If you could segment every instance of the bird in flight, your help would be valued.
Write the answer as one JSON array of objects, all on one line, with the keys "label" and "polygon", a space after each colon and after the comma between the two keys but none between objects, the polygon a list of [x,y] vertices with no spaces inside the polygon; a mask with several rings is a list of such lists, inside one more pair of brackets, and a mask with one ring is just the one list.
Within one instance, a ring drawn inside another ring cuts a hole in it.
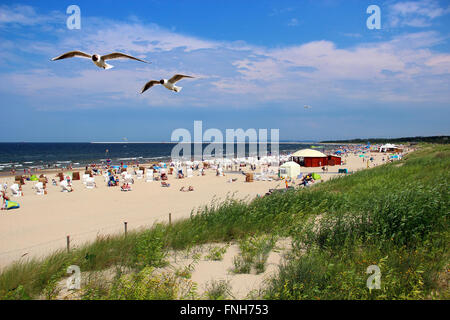
[{"label": "bird in flight", "polygon": [[182,87],[175,86],[175,83],[180,80],[184,78],[193,78],[195,77],[179,74],[177,74],[168,80],[167,79],[155,80],[151,80],[147,82],[144,86],[141,91],[141,94],[145,92],[147,90],[155,85],[160,84],[172,91],[178,92],[181,91]]},{"label": "bird in flight", "polygon": [[146,63],[151,63],[129,55],[123,54],[125,53],[116,52],[109,54],[101,56],[97,54],[92,55],[79,51],[70,51],[59,56],[51,59],[53,61],[59,60],[76,57],[79,57],[91,59],[94,64],[100,68],[105,69],[110,69],[114,67],[106,63],[107,60],[117,59],[124,58],[130,59]]},{"label": "bird in flight", "polygon": [[310,109],[311,107],[312,106],[306,105],[304,105],[304,109]]}]

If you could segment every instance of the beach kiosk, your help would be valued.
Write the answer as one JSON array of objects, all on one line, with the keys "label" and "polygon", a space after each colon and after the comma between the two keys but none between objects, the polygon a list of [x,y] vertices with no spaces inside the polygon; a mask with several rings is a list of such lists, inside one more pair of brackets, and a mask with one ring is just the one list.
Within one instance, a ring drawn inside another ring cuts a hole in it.
[{"label": "beach kiosk", "polygon": [[300,165],[294,161],[290,161],[283,164],[279,167],[279,175],[281,178],[290,179],[288,178],[295,179],[300,173]]},{"label": "beach kiosk", "polygon": [[334,155],[328,155],[328,163],[326,163],[330,166],[339,165],[341,165],[342,161],[340,156]]},{"label": "beach kiosk", "polygon": [[292,160],[302,166],[309,167],[319,167],[323,166],[328,165],[328,159],[327,155],[323,154],[323,153],[316,150],[308,149],[302,149],[292,154]]}]

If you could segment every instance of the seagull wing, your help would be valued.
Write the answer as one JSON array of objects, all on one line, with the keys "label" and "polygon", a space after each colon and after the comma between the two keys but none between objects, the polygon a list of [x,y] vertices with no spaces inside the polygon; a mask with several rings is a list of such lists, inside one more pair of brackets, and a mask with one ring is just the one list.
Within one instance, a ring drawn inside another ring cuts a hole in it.
[{"label": "seagull wing", "polygon": [[160,82],[156,80],[151,80],[145,84],[141,91],[141,94],[153,86],[157,84],[160,84]]},{"label": "seagull wing", "polygon": [[107,60],[118,59],[122,58],[126,58],[130,59],[135,60],[146,63],[151,63],[146,61],[145,61],[129,55],[123,54],[125,53],[116,52],[114,53],[113,53],[102,56],[102,59],[106,61]]},{"label": "seagull wing", "polygon": [[91,59],[92,56],[86,53],[79,51],[72,51],[65,53],[57,57],[50,59],[53,61],[69,58],[76,57],[82,57]]},{"label": "seagull wing", "polygon": [[173,84],[180,80],[184,78],[193,78],[195,77],[179,74],[177,74],[175,75],[167,81]]}]

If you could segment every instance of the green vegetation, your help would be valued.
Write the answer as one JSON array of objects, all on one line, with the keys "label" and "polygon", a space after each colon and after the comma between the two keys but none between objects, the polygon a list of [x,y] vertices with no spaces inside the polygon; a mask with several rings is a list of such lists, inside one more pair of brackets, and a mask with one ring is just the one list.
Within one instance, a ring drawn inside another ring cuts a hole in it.
[{"label": "green vegetation", "polygon": [[82,296],[82,299],[89,300],[97,299],[118,300],[161,300],[184,299],[192,299],[196,297],[196,286],[192,282],[178,277],[173,274],[167,273],[156,273],[153,267],[146,267],[137,273],[124,275],[117,277],[107,285],[99,281],[94,283],[90,283]]},{"label": "green vegetation", "polygon": [[389,138],[374,138],[362,139],[340,140],[333,140],[321,141],[321,143],[337,143],[342,144],[347,143],[364,144],[368,141],[375,144],[386,143],[412,143],[410,142],[419,143],[427,143],[446,144],[450,143],[449,136],[430,136],[426,137],[422,136],[417,136],[415,137]]},{"label": "green vegetation", "polygon": [[266,262],[269,254],[273,248],[276,242],[276,238],[272,235],[261,235],[257,236],[247,237],[243,239],[239,240],[240,254],[234,258],[233,265],[234,263],[234,267],[233,271],[236,273],[251,273],[253,267],[257,274],[264,272],[266,267]]},{"label": "green vegetation", "polygon": [[219,261],[220,261],[223,259],[223,255],[225,254],[229,247],[229,244],[228,244],[224,246],[214,246],[210,247],[208,254],[205,257],[206,260]]},{"label": "green vegetation", "polygon": [[232,297],[232,293],[231,293],[229,281],[224,280],[221,280],[217,281],[212,281],[208,283],[207,284],[205,292],[205,297],[209,300],[224,300],[228,298]]},{"label": "green vegetation", "polygon": [[176,269],[175,272],[175,276],[176,274],[179,278],[180,277],[187,279],[190,279],[192,275],[192,273],[195,269],[196,264],[198,263],[198,259],[195,258],[191,263],[184,267]]},{"label": "green vegetation", "polygon": [[[450,148],[446,145],[423,145],[419,151],[406,156],[403,160],[333,179],[306,189],[293,190],[247,201],[229,199],[203,207],[192,213],[189,219],[178,221],[172,225],[159,224],[148,230],[132,232],[125,235],[99,238],[94,242],[69,253],[60,250],[46,259],[13,264],[0,274],[0,298],[5,299],[29,299],[39,297],[54,298],[57,290],[55,283],[65,277],[68,265],[78,265],[83,272],[121,267],[130,271],[126,274],[117,274],[107,287],[99,281],[91,281],[83,291],[84,299],[175,299],[196,297],[195,286],[186,279],[165,274],[155,273],[154,269],[166,265],[167,251],[190,248],[202,244],[235,241],[240,243],[241,251],[248,252],[252,262],[260,261],[259,271],[272,242],[259,240],[289,237],[293,243],[293,250],[280,269],[279,273],[261,293],[266,299],[449,299],[448,279],[449,261],[449,202]],[[367,266],[377,264],[381,271],[381,290],[367,290]],[[213,293],[210,298],[222,296]]]}]

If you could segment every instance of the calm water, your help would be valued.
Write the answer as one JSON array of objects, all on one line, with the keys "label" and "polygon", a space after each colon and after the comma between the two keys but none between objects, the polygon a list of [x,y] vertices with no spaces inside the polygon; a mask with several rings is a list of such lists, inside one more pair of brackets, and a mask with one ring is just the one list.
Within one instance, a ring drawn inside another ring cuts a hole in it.
[{"label": "calm water", "polygon": [[[172,149],[175,145],[171,143],[0,143],[0,171],[8,171],[14,167],[18,170],[29,168],[46,168],[65,167],[70,164],[74,167],[83,166],[90,163],[99,163],[107,159],[111,159],[114,164],[122,162],[126,163],[132,161],[137,161],[141,163],[158,160],[169,160]],[[280,153],[287,153],[301,149],[311,147],[311,144],[280,143],[279,147]],[[249,147],[246,143],[246,154],[248,155]],[[270,153],[270,143],[266,148]],[[203,144],[204,148],[210,144]]]}]

